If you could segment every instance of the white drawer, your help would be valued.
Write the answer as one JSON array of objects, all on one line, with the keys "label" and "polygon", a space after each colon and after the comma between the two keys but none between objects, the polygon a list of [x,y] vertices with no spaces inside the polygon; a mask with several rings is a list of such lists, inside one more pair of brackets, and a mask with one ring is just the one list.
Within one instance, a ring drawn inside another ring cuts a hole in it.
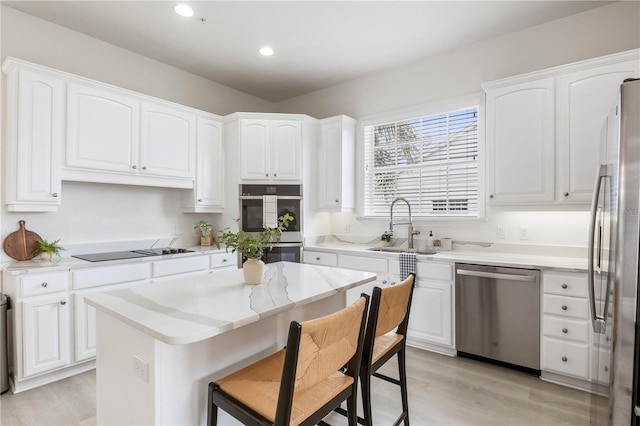
[{"label": "white drawer", "polygon": [[199,271],[204,271],[209,269],[209,256],[198,256],[194,257],[182,257],[174,259],[152,262],[152,271],[153,277],[159,277],[180,274]]},{"label": "white drawer", "polygon": [[67,290],[68,272],[65,271],[61,272],[42,274],[30,274],[19,277],[17,281],[20,295],[24,297],[38,295],[42,295]]},{"label": "white drawer", "polygon": [[551,273],[543,273],[543,292],[546,294],[553,294],[580,297],[588,297],[588,291],[587,276],[584,274],[572,274],[556,272]]},{"label": "white drawer", "polygon": [[543,343],[543,348],[542,369],[551,371],[584,379],[588,379],[588,369],[589,345],[573,342],[563,341],[545,337]]},{"label": "white drawer", "polygon": [[587,321],[579,321],[561,318],[544,316],[543,321],[543,332],[545,336],[555,337],[563,339],[567,339],[585,343],[589,343],[590,327],[590,323]]},{"label": "white drawer", "polygon": [[329,253],[312,251],[303,251],[303,263],[313,264],[336,267],[338,264],[338,258],[337,254],[333,253]]},{"label": "white drawer", "polygon": [[93,268],[80,269],[72,271],[72,281],[74,289],[81,289],[93,287],[139,281],[148,280],[150,277],[150,267],[148,262],[143,263],[138,263],[114,266]]},{"label": "white drawer", "polygon": [[388,273],[388,263],[387,259],[373,258],[361,256],[345,255],[339,255],[339,266],[345,268],[370,272],[383,273]]},{"label": "white drawer", "polygon": [[212,269],[219,268],[229,267],[237,265],[237,253],[227,252],[229,253],[225,253],[215,254],[210,256],[210,266]]},{"label": "white drawer", "polygon": [[[428,261],[424,262],[418,261],[416,266],[418,279],[436,280],[450,282],[454,282],[454,266],[453,264]],[[398,276],[400,275],[399,264],[399,260],[390,260],[389,265],[390,274]]]},{"label": "white drawer", "polygon": [[589,311],[588,300],[583,298],[567,297],[545,294],[543,297],[543,313],[548,314],[587,320],[589,317]]}]

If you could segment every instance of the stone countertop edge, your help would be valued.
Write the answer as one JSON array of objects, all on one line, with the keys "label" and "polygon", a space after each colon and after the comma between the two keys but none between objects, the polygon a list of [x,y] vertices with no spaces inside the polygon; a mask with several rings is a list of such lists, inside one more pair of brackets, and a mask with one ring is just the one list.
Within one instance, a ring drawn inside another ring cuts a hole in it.
[{"label": "stone countertop edge", "polygon": [[[373,273],[332,267],[284,262],[279,262],[284,273],[274,272],[276,278],[254,287],[244,284],[241,269],[222,271],[216,274],[189,278],[181,278],[135,287],[130,296],[117,290],[84,296],[86,303],[101,311],[166,344],[174,345],[195,343],[247,325],[288,310],[314,302],[375,280],[377,276]],[[253,293],[260,285],[268,291],[268,301],[276,305],[264,309],[254,306]],[[222,292],[214,292],[202,286],[214,285],[220,278],[229,280]],[[302,293],[300,298],[290,299],[290,293]],[[162,293],[170,293],[170,300],[161,298]],[[211,305],[207,305],[207,297],[214,295]],[[150,309],[151,304],[158,307],[157,311]],[[212,317],[210,312],[215,312],[218,317]],[[287,286],[280,285],[283,280]],[[275,303],[279,298],[281,303]]]},{"label": "stone countertop edge", "polygon": [[[452,250],[450,251],[440,251],[433,255],[417,255],[418,261],[441,261],[499,266],[529,269],[542,269],[557,270],[569,272],[587,272],[587,258],[576,257],[546,256],[541,255],[500,252],[484,252],[472,251]],[[398,253],[372,251],[368,249],[377,246],[357,244],[339,244],[325,243],[323,244],[308,244],[304,246],[304,250],[310,250],[330,253],[354,255],[365,255],[369,257],[393,259],[398,259]]]},{"label": "stone countertop edge", "polygon": [[[227,253],[225,248],[218,249],[214,246],[196,246],[186,248],[194,252],[185,253],[181,253],[125,259],[94,262],[87,261],[70,256],[55,257],[49,261],[42,261],[35,258],[31,260],[20,261],[16,260],[8,260],[0,264],[0,270],[14,274],[21,273],[46,272],[59,271],[73,269],[102,267],[126,264],[150,262],[153,261],[175,259],[175,258]],[[231,249],[227,252],[231,254]]]}]

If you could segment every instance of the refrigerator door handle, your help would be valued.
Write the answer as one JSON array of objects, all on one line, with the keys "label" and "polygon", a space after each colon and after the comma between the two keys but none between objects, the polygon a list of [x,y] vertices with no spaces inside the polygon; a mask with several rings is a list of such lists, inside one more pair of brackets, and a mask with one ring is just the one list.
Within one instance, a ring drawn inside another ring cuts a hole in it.
[{"label": "refrigerator door handle", "polygon": [[605,317],[597,315],[596,308],[595,294],[594,263],[595,239],[597,212],[600,193],[602,182],[607,176],[608,167],[605,165],[600,165],[595,184],[592,198],[590,224],[589,229],[588,252],[588,284],[591,318],[593,328],[595,333],[605,334]]}]

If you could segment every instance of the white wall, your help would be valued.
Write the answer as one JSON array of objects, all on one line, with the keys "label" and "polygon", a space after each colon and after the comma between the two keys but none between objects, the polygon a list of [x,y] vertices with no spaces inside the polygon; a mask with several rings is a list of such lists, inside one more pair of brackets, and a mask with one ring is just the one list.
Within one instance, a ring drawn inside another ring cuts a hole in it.
[{"label": "white wall", "polygon": [[[146,94],[221,115],[241,110],[269,112],[273,104],[167,65],[18,11],[2,5],[0,9],[0,23],[1,59],[11,56]],[[202,219],[217,223],[220,215],[205,215],[183,214],[180,209],[180,190],[146,187],[62,182],[62,206],[57,213],[8,213],[3,202],[0,221],[2,241],[9,233],[18,229],[18,219],[27,220],[26,227],[46,239],[61,239],[61,245],[66,246],[83,243],[173,238],[176,224],[183,229],[184,245],[197,243],[197,237],[192,233],[193,225]]]},{"label": "white wall", "polygon": [[[423,60],[401,68],[355,80],[276,104],[277,111],[303,113],[319,118],[346,114],[358,119],[371,115],[430,103],[481,91],[481,83],[489,81],[640,47],[640,2],[620,2],[454,50],[440,56]],[[496,227],[501,224],[506,230],[505,239],[499,242],[582,246],[586,245],[588,215],[584,212],[531,212],[487,211],[487,222],[444,224],[440,222],[417,222],[424,238],[432,228],[436,236],[448,236],[457,239],[484,241],[496,241]],[[331,214],[331,233],[351,238],[380,235],[388,226],[388,220],[360,220],[353,214]],[[528,227],[530,237],[525,241],[519,239],[518,229],[522,224]],[[406,233],[405,229],[398,229],[399,233]]]}]

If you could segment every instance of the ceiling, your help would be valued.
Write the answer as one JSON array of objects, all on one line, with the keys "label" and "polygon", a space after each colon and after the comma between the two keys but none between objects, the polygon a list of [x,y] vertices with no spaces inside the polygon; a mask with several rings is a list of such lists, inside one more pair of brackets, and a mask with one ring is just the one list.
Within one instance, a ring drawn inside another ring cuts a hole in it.
[{"label": "ceiling", "polygon": [[[5,5],[99,39],[266,100],[276,102],[322,89],[333,85],[421,60],[466,45],[612,3],[607,1],[302,1],[183,1],[195,10],[195,16],[190,18],[179,17],[172,9],[179,1],[1,1]],[[266,44],[276,51],[272,57],[262,57],[257,50]]]}]

